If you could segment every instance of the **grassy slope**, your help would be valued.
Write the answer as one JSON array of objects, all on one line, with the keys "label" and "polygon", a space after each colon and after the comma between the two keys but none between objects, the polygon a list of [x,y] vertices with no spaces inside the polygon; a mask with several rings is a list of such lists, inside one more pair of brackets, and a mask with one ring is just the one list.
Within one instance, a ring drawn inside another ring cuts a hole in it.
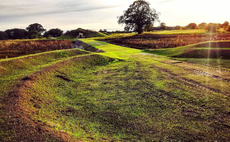
[{"label": "grassy slope", "polygon": [[[65,50],[61,50],[41,53],[20,57],[9,59],[4,59],[0,60],[0,102],[1,100],[0,107],[0,116],[1,114],[0,121],[0,141],[17,141],[19,140],[13,138],[16,134],[15,130],[16,128],[21,126],[20,123],[15,126],[14,124],[16,124],[13,119],[14,119],[13,115],[15,115],[21,111],[16,111],[16,113],[12,111],[14,107],[15,103],[16,102],[10,102],[13,100],[13,96],[10,96],[10,92],[14,93],[16,86],[21,86],[21,80],[26,79],[25,75],[26,76],[29,76],[35,72],[40,70],[40,69],[57,63],[67,58],[71,58],[74,56],[76,56],[84,54],[88,54],[89,53],[84,51],[73,49],[69,49]],[[24,129],[20,128],[21,130],[26,132],[26,134],[22,132],[18,132],[17,134],[19,134],[30,135],[27,140],[28,142],[30,137],[32,137],[31,133],[33,133],[32,129],[27,130],[27,124],[20,120],[20,117],[16,116],[14,117],[19,119],[16,121],[21,123]],[[5,109],[5,103],[9,103],[10,107],[7,108],[11,110],[9,110]],[[20,106],[16,106],[17,110]],[[19,116],[23,115],[24,114],[19,114]],[[53,140],[56,139],[55,137]],[[26,118],[26,116],[23,117]]]},{"label": "grassy slope", "polygon": [[8,87],[12,85],[15,80],[22,78],[27,75],[29,75],[38,70],[46,66],[48,66],[66,58],[78,55],[84,54],[88,54],[88,52],[74,49],[69,49],[67,50],[60,50],[47,52],[30,55],[28,55],[20,57],[8,59],[4,59],[0,60],[0,74],[1,78],[0,83],[1,83],[0,90],[1,95],[8,91]]},{"label": "grassy slope", "polygon": [[103,55],[108,56],[114,58],[123,59],[127,59],[132,58],[133,53],[134,54],[141,53],[142,51],[137,49],[133,49],[119,46],[110,44],[104,42],[100,42],[93,39],[82,39],[82,41],[87,43],[95,47],[104,51],[106,52],[104,53],[100,53]]},{"label": "grassy slope", "polygon": [[[33,75],[28,81],[27,79],[25,88],[19,88],[20,92],[28,96],[21,105],[32,110],[26,113],[31,113],[32,120],[39,120],[41,127],[44,128],[54,129],[58,131],[67,132],[74,140],[93,141],[171,141],[216,141],[214,140],[226,141],[230,139],[229,132],[229,97],[225,95],[230,92],[227,88],[229,84],[214,78],[193,73],[191,69],[195,69],[204,71],[203,67],[196,66],[184,64],[179,65],[168,62],[176,62],[163,57],[157,57],[150,55],[143,54],[140,50],[127,48],[109,44],[89,39],[84,39],[83,41],[105,51],[102,55],[120,59],[111,62],[108,58],[96,55],[86,56],[71,59],[45,69]],[[199,84],[213,88],[219,88],[221,93],[214,93],[208,89],[200,88]],[[189,84],[180,80],[177,76],[189,80],[193,80],[196,84]],[[215,86],[220,83],[223,86]],[[187,65],[187,68],[183,67]]]},{"label": "grassy slope", "polygon": [[[88,69],[94,69],[96,65],[106,65],[110,60],[109,58],[91,54],[90,55],[78,56],[66,59],[57,63],[44,68],[40,71],[30,76],[25,79],[20,80],[21,85],[14,90],[19,95],[18,101],[12,103],[12,107],[10,110],[15,107],[20,110],[15,112],[15,116],[11,114],[13,118],[23,114],[24,118],[20,121],[20,125],[24,124],[27,119],[29,119],[28,123],[31,125],[35,125],[41,130],[40,134],[34,134],[30,132],[20,132],[20,129],[24,130],[24,127],[19,129],[10,129],[8,128],[15,127],[15,123],[9,123],[16,120],[7,119],[8,116],[2,117],[0,122],[6,122],[0,126],[4,126],[5,130],[0,132],[0,140],[2,137],[4,141],[8,141],[11,139],[15,139],[15,141],[23,141],[28,140],[32,141],[37,141],[38,137],[43,141],[47,138],[47,141],[52,141],[51,137],[46,133],[57,136],[55,137],[59,137],[66,138],[61,135],[67,132],[72,135],[77,136],[82,131],[78,131],[79,129],[74,129],[75,125],[74,121],[72,121],[73,118],[67,116],[68,111],[72,112],[70,104],[72,102],[66,96],[72,97],[71,92],[77,89],[75,84],[74,88],[69,87],[65,88],[65,85],[73,84],[79,82],[79,80],[73,78],[77,75],[85,79],[89,79],[88,73]],[[11,133],[15,133],[17,135],[13,135],[6,137],[4,137]],[[71,74],[71,81],[66,80]],[[29,137],[28,134],[33,134],[33,136]],[[5,126],[6,123],[11,125],[9,126]],[[13,96],[10,100],[11,100],[15,97]],[[6,104],[6,108],[8,108]],[[14,108],[12,111],[14,112]]]},{"label": "grassy slope", "polygon": [[[199,43],[197,44],[196,44],[185,46],[175,48],[159,49],[155,49],[145,50],[145,52],[154,54],[159,55],[170,57],[174,57],[174,59],[175,59],[188,62],[210,66],[218,67],[228,69],[230,68],[229,63],[230,62],[229,59],[222,59],[221,57],[216,59],[217,58],[207,58],[207,52],[212,49],[228,50],[230,48],[226,48],[220,47],[221,48],[214,47],[208,48],[210,47],[194,47],[196,48],[192,47],[201,44]],[[214,54],[218,54],[218,52],[214,52]],[[198,55],[202,57],[199,58],[197,57]],[[224,58],[228,58],[227,54],[226,57]],[[204,43],[208,43],[206,42],[201,42]],[[223,42],[224,41],[219,41],[221,42]],[[219,42],[218,41],[214,41],[217,42]],[[192,56],[193,58],[190,57]],[[187,56],[189,57],[186,57]],[[178,58],[179,57],[181,58]],[[187,58],[184,58],[185,57]]]}]

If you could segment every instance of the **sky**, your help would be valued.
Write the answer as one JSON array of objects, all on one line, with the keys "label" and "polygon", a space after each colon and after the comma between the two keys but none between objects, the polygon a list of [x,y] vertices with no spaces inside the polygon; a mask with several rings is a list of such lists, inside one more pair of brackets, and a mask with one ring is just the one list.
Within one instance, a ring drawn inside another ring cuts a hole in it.
[{"label": "sky", "polygon": [[[97,31],[101,29],[107,29],[108,31],[123,30],[124,26],[117,23],[118,19],[117,17],[122,15],[127,8],[136,0],[1,0],[0,7],[0,31],[5,31],[6,29],[19,28],[26,29],[30,24],[37,23],[41,24],[44,28],[48,30],[52,28],[59,28],[65,31],[80,28],[95,30]],[[158,26],[160,22],[166,23],[167,26],[175,26],[177,25],[184,26],[190,23],[194,22],[198,24],[203,22],[210,23],[223,23],[226,21],[230,21],[230,9],[229,7],[230,1],[228,0],[162,0],[146,0],[150,3],[150,7],[155,9],[156,11],[160,13],[160,21],[155,23],[154,26]]]}]

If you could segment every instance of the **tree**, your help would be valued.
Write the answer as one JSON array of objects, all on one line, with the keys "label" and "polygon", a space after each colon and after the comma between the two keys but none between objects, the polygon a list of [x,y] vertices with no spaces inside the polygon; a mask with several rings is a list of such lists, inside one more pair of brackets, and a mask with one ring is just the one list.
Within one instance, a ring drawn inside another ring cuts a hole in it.
[{"label": "tree", "polygon": [[8,36],[6,32],[0,31],[0,40],[7,40],[8,38]]},{"label": "tree", "polygon": [[33,31],[29,31],[27,36],[29,39],[33,39],[41,37],[41,34],[38,32],[34,30]]},{"label": "tree", "polygon": [[221,23],[221,28],[224,28],[224,30],[227,30],[229,26],[229,22],[227,21],[225,21],[222,25]]},{"label": "tree", "polygon": [[165,23],[163,21],[160,25],[161,30],[166,30],[166,28],[167,28]]},{"label": "tree", "polygon": [[63,33],[64,32],[60,29],[56,28],[55,29],[51,29],[48,31],[44,33],[44,37],[48,38],[50,36],[54,37],[58,37],[62,35]]},{"label": "tree", "polygon": [[101,28],[99,31],[101,33],[108,34],[108,31],[105,29],[102,30]]},{"label": "tree", "polygon": [[26,30],[22,29],[14,28],[16,29],[9,29],[4,32],[7,33],[9,39],[25,39],[27,35],[27,34]]},{"label": "tree", "polygon": [[175,25],[175,30],[181,30],[183,28],[181,26],[177,25],[176,27]]},{"label": "tree", "polygon": [[140,34],[143,32],[144,28],[145,27],[151,24],[157,20],[159,21],[159,17],[155,10],[156,9],[151,9],[149,5],[150,5],[149,3],[144,0],[135,0],[124,13],[123,15],[119,17],[118,24],[124,24],[126,25],[124,29],[126,30],[124,31],[129,31],[133,30],[137,32]]},{"label": "tree", "polygon": [[207,23],[203,22],[201,23],[196,27],[199,29],[204,29],[207,25]]},{"label": "tree", "polygon": [[230,25],[226,30],[226,31],[230,32]]},{"label": "tree", "polygon": [[145,31],[149,32],[154,30],[154,27],[152,23],[148,25],[147,24],[144,28],[144,32]]},{"label": "tree", "polygon": [[28,33],[28,37],[32,39],[34,38],[38,38],[41,37],[42,33],[46,31],[41,24],[35,23],[34,24],[30,24],[26,29]]},{"label": "tree", "polygon": [[32,31],[36,31],[40,33],[41,35],[45,30],[41,24],[35,23],[34,24],[30,24],[26,29],[28,32]]},{"label": "tree", "polygon": [[197,25],[196,23],[192,23],[188,24],[185,28],[186,29],[196,29]]},{"label": "tree", "polygon": [[213,33],[217,32],[220,28],[220,25],[216,23],[209,23],[205,28],[208,32]]}]

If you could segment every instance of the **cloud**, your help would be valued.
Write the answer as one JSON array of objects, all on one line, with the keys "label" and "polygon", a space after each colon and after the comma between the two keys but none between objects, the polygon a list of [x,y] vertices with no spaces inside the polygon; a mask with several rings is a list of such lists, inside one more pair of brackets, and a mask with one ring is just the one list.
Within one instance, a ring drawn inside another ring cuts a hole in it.
[{"label": "cloud", "polygon": [[71,7],[68,8],[68,7],[57,9],[51,9],[44,11],[33,11],[26,13],[25,12],[21,13],[16,13],[6,14],[2,14],[1,13],[0,18],[12,18],[17,17],[34,16],[39,16],[55,14],[69,13],[78,12],[90,11],[99,10],[114,8],[118,7],[120,6],[102,6],[100,7],[85,7],[81,8],[75,7],[77,8]]},{"label": "cloud", "polygon": [[[23,4],[24,3],[17,4],[13,4],[9,5],[5,4],[5,5],[0,4],[0,16],[3,17],[9,17],[7,18],[14,17],[34,16],[41,15],[66,13],[75,12],[80,12],[87,11],[100,10],[114,8],[119,7],[119,5],[105,6],[107,5],[94,5],[94,3],[90,4],[81,2],[77,2],[72,0],[68,0],[64,2],[59,0],[54,1],[53,0],[49,0],[46,4],[45,2],[37,3],[38,1],[35,0],[35,3],[31,3]],[[53,1],[53,3],[49,3],[52,2]]]}]

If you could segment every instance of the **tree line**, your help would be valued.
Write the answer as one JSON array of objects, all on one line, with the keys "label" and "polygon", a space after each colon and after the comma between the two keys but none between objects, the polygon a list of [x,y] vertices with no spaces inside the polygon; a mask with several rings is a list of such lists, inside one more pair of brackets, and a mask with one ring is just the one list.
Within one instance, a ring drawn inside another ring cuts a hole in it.
[{"label": "tree line", "polygon": [[222,28],[224,30],[230,32],[230,25],[228,21],[225,21],[225,22],[221,24],[222,23],[207,23],[203,22],[199,24],[194,23],[190,23],[187,25],[183,27],[184,26],[180,26],[178,25],[173,27],[171,26],[166,26],[166,24],[164,22],[160,23],[160,26],[155,28],[157,30],[181,30],[196,29],[204,29],[211,32],[216,32],[220,29]]},{"label": "tree line", "polygon": [[51,37],[58,37],[62,35],[63,33],[63,31],[62,30],[58,28],[54,28],[47,31],[44,28],[41,24],[37,23],[32,23],[34,24],[30,24],[29,26],[24,29],[15,28],[11,29],[8,29],[4,31],[0,31],[0,40],[15,39],[32,39],[44,37],[48,38]]}]

